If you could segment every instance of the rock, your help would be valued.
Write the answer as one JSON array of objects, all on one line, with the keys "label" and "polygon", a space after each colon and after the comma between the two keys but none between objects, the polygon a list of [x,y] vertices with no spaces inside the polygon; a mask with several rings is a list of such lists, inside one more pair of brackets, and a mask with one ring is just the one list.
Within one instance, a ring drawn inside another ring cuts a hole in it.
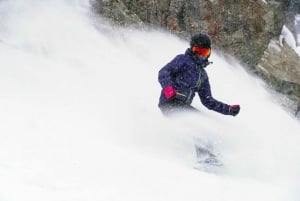
[{"label": "rock", "polygon": [[260,64],[256,67],[257,72],[272,88],[288,97],[291,101],[283,100],[282,104],[297,112],[300,108],[300,58],[298,54],[289,46],[283,41],[282,45],[278,39],[273,39],[270,43],[262,58]]},{"label": "rock", "polygon": [[216,48],[220,48],[230,54],[232,54],[251,68],[254,68],[260,60],[261,56],[272,38],[279,35],[285,20],[284,12],[287,6],[286,0],[269,0],[267,4],[262,1],[237,0],[203,0],[193,1],[171,0],[95,0],[94,5],[99,13],[116,21],[120,24],[130,24],[143,23],[147,25],[158,26],[163,27],[184,37],[190,37],[193,33],[201,31],[207,32],[211,36]]},{"label": "rock", "polygon": [[101,0],[97,1],[92,1],[92,5],[95,11],[108,18],[112,20],[112,22],[116,22],[120,25],[143,24],[143,23],[139,17],[134,13],[133,13],[129,10],[127,8],[124,3],[120,0]]}]

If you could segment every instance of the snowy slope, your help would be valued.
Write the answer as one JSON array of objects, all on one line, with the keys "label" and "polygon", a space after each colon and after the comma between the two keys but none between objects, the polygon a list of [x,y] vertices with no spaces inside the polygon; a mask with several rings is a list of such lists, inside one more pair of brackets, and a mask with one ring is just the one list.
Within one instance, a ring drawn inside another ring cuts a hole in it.
[{"label": "snowy slope", "polygon": [[[211,60],[215,62],[208,69],[214,97],[230,104],[241,103],[242,111],[237,117],[223,116],[207,110],[201,104],[196,96],[193,105],[201,110],[201,114],[189,114],[169,119],[163,117],[157,107],[157,103],[160,89],[157,79],[157,71],[177,54],[185,51],[188,43],[164,32],[151,30],[141,31],[111,27],[104,21],[93,16],[87,2],[53,0],[37,2],[33,0],[0,1],[1,22],[0,27],[0,150],[0,201],[7,201],[70,201],[105,201],[145,201],[188,200],[259,201],[298,200],[300,195],[298,188],[300,156],[300,147],[299,124],[276,104],[273,97],[263,89],[260,82],[246,73],[241,66],[232,59],[224,58],[221,53],[213,52]],[[194,144],[200,142],[214,148],[214,152],[219,154],[225,166],[220,172],[210,173],[195,169],[195,159]]]}]

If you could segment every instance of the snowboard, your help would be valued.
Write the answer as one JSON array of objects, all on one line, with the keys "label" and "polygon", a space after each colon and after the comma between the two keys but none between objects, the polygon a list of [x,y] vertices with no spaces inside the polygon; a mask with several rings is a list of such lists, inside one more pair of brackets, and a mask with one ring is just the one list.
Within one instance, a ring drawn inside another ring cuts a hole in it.
[{"label": "snowboard", "polygon": [[220,160],[220,156],[216,154],[211,150],[206,147],[195,145],[196,161],[194,168],[202,171],[211,172],[219,172],[222,168],[224,165],[222,161]]}]

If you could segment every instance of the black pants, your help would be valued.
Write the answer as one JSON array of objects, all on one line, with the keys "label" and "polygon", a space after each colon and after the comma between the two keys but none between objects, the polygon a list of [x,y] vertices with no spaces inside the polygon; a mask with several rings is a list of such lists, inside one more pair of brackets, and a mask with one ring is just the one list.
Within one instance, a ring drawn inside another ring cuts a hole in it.
[{"label": "black pants", "polygon": [[169,101],[171,102],[163,103],[159,103],[159,105],[158,105],[162,113],[167,116],[178,113],[183,112],[198,112],[198,110],[192,106],[188,104],[185,104],[180,102],[174,101]]}]

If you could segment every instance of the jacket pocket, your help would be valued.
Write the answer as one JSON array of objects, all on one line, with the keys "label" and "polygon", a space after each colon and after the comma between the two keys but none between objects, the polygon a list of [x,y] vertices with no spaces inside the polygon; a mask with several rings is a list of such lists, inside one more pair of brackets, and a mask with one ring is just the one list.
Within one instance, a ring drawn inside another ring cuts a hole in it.
[{"label": "jacket pocket", "polygon": [[191,90],[187,89],[188,90],[176,90],[176,94],[175,98],[178,100],[179,100],[184,103],[188,103],[190,102],[191,94],[192,94]]},{"label": "jacket pocket", "polygon": [[184,94],[179,92],[176,92],[176,99],[181,100],[183,102],[185,102],[187,98],[188,97]]}]

